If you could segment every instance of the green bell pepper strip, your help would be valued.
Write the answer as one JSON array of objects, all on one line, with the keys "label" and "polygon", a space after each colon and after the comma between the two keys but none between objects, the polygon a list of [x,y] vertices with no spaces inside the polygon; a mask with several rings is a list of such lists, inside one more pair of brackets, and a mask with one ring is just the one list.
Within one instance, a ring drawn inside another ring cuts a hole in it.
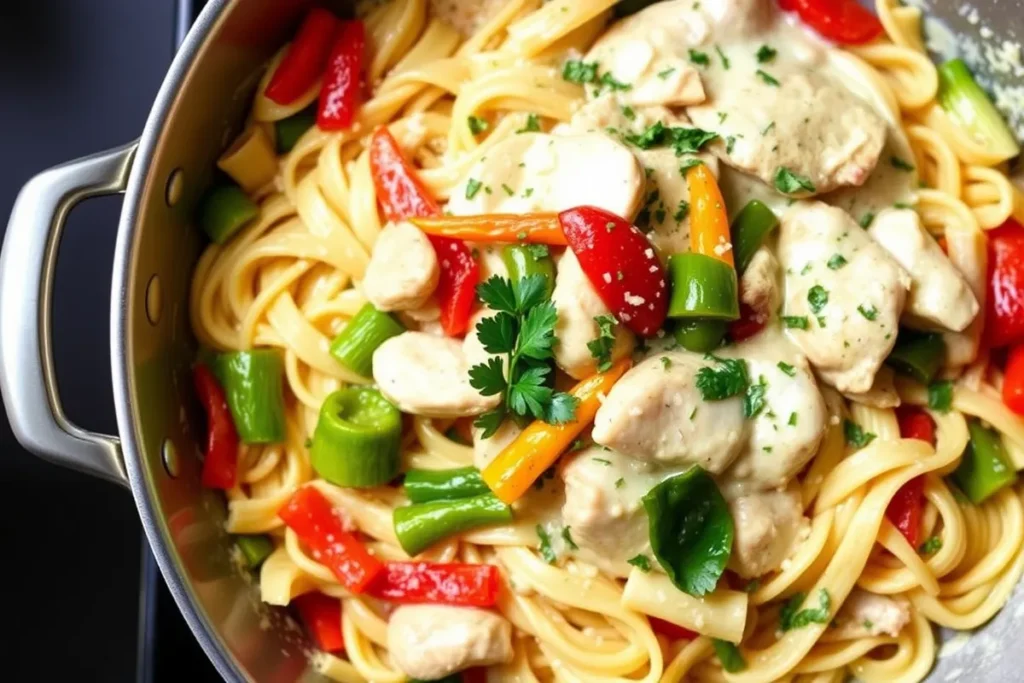
[{"label": "green bell pepper strip", "polygon": [[534,275],[540,275],[545,278],[546,286],[546,293],[545,300],[550,299],[554,288],[555,276],[555,270],[554,263],[548,253],[548,248],[544,245],[515,244],[504,246],[502,253],[502,258],[509,274],[509,278],[515,288],[521,279]]},{"label": "green bell pepper strip", "polygon": [[668,318],[735,320],[739,318],[738,285],[735,268],[724,262],[711,256],[691,252],[673,254],[669,260],[669,274],[672,286],[672,293],[669,303]]},{"label": "green bell pepper strip", "polygon": [[887,364],[901,374],[906,375],[925,385],[930,384],[943,364],[945,357],[945,344],[940,333],[922,333],[901,329],[894,348],[886,360]]},{"label": "green bell pepper strip", "polygon": [[411,556],[416,555],[442,539],[477,527],[512,521],[512,509],[491,493],[482,495],[454,500],[415,504],[395,509],[393,513],[394,530],[401,546]]},{"label": "green bell pepper strip", "polygon": [[719,347],[724,339],[728,326],[726,322],[719,320],[683,320],[673,329],[673,334],[677,342],[686,350],[699,353],[707,353]]},{"label": "green bell pepper strip", "polygon": [[285,154],[291,151],[303,134],[316,123],[316,114],[314,110],[308,109],[299,112],[287,118],[274,122],[275,129],[276,149],[278,154]]},{"label": "green bell pepper strip", "polygon": [[939,104],[954,123],[968,133],[972,139],[984,146],[990,153],[1009,159],[1020,153],[1020,147],[1002,115],[975,80],[966,64],[960,59],[954,59],[939,66],[937,70],[939,86],[936,98]]},{"label": "green bell pepper strip", "polygon": [[379,311],[370,303],[366,303],[356,314],[330,345],[330,353],[342,364],[363,377],[372,377],[372,357],[376,349],[387,340],[400,334],[405,331],[404,326],[389,314]]},{"label": "green bell pepper strip", "polygon": [[371,487],[385,484],[395,478],[399,472],[402,420],[400,411],[372,387],[346,387],[329,395],[322,405],[310,448],[311,465],[321,477],[334,484],[347,487]]},{"label": "green bell pepper strip", "polygon": [[742,274],[749,264],[754,254],[763,243],[767,236],[779,225],[779,221],[775,214],[764,204],[758,200],[750,200],[733,221],[731,229],[733,252],[737,272]]},{"label": "green bell pepper strip", "polygon": [[200,203],[198,214],[199,225],[213,242],[223,244],[246,225],[259,215],[259,208],[238,185],[225,184],[211,188],[204,196]]},{"label": "green bell pepper strip", "polygon": [[244,556],[247,566],[251,569],[255,569],[259,567],[266,558],[270,555],[274,548],[273,543],[269,536],[261,534],[255,535],[239,535],[235,537],[235,543]]},{"label": "green bell pepper strip", "polygon": [[285,440],[285,426],[283,388],[283,361],[280,353],[273,349],[253,349],[251,350],[220,354],[215,360],[213,370],[225,391],[226,397],[237,432],[244,443],[278,443]]},{"label": "green bell pepper strip", "polygon": [[411,503],[425,503],[440,500],[450,500],[476,496],[488,493],[490,489],[483,480],[478,469],[471,466],[442,470],[411,470],[406,473],[404,481],[405,492]]},{"label": "green bell pepper strip", "polygon": [[1014,484],[1017,479],[1017,475],[1007,456],[998,431],[985,427],[978,419],[972,419],[968,421],[970,439],[959,466],[952,476],[966,496],[975,504],[980,504],[1004,487]]}]

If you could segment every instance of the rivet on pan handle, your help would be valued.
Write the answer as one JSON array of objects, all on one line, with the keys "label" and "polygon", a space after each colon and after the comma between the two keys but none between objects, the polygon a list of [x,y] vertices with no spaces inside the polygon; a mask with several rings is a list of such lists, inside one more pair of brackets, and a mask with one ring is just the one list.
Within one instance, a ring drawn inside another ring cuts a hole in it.
[{"label": "rivet on pan handle", "polygon": [[127,478],[117,437],[87,431],[71,423],[64,414],[58,393],[52,351],[51,306],[57,252],[61,234],[71,209],[80,201],[89,197],[119,193],[125,191],[137,144],[133,143],[48,169],[33,178],[22,189],[14,205],[0,257],[0,387],[14,434],[24,447],[45,459],[127,486]]}]

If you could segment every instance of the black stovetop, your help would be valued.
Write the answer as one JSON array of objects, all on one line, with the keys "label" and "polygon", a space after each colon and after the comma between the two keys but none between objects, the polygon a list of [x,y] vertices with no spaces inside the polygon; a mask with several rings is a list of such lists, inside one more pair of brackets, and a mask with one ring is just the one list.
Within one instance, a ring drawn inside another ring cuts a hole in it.
[{"label": "black stovetop", "polygon": [[[14,681],[217,681],[217,676],[189,632],[152,564],[146,569],[145,548],[133,501],[127,491],[38,460],[18,446],[4,417],[0,424],[0,584],[5,587],[2,604],[8,634],[1,647],[0,679]],[[4,228],[17,191],[33,174],[55,164],[137,138],[174,50],[178,7],[170,0],[11,0],[0,3],[0,227]],[[108,322],[110,275],[120,200],[109,198],[88,201],[72,213],[60,251],[53,312],[56,362],[61,393],[68,417],[87,428],[112,434],[115,429],[109,362]]]}]

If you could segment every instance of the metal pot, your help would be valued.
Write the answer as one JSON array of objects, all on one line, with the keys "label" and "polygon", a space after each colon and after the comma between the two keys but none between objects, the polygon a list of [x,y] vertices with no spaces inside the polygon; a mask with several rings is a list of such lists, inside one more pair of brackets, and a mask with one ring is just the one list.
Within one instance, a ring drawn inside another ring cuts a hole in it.
[{"label": "metal pot", "polygon": [[[319,680],[302,652],[306,645],[298,629],[288,628],[281,613],[261,604],[253,583],[229,562],[230,542],[223,528],[226,511],[220,496],[199,486],[198,410],[192,397],[189,366],[196,350],[189,323],[188,303],[191,273],[203,243],[192,222],[194,206],[211,177],[216,157],[243,119],[264,62],[291,34],[312,0],[212,0],[201,15],[170,68],[139,141],[45,171],[26,184],[14,206],[0,262],[0,383],[14,433],[26,448],[47,459],[131,488],[144,529],[170,592],[206,653],[224,679],[283,682]],[[110,321],[113,386],[120,437],[87,432],[68,421],[61,408],[52,355],[50,313],[57,248],[67,215],[76,203],[90,196],[126,192],[114,259]],[[970,644],[941,662],[933,678],[940,681],[962,669],[987,681],[1017,681],[1020,656],[1003,648],[982,648],[985,654],[996,650],[1008,656],[979,657]],[[1010,644],[1016,629],[1015,613],[1024,611],[1020,597],[985,628],[984,639]]]}]

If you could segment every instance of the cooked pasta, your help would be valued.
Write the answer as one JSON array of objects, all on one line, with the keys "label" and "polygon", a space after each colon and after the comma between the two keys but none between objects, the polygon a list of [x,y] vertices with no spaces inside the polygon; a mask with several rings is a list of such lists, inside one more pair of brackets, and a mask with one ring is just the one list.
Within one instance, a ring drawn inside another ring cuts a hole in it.
[{"label": "cooked pasta", "polygon": [[[971,441],[975,418],[997,430],[1014,470],[1024,466],[1024,421],[1000,401],[1001,371],[980,352],[986,296],[986,232],[1004,224],[1024,202],[1007,177],[1002,157],[959,128],[936,101],[939,78],[920,41],[920,12],[888,0],[875,5],[886,35],[869,44],[843,49],[823,43],[791,25],[717,43],[714,12],[694,32],[688,61],[668,63],[647,89],[603,70],[633,48],[604,44],[629,29],[613,28],[613,0],[487,0],[471,3],[390,0],[359,11],[366,30],[365,96],[350,126],[330,131],[311,125],[276,162],[276,175],[266,183],[255,141],[281,140],[281,124],[315,104],[326,78],[284,106],[265,94],[289,47],[272,58],[254,99],[244,141],[222,165],[258,204],[258,214],[229,239],[208,246],[196,267],[190,302],[192,326],[201,344],[219,352],[273,349],[283,362],[283,439],[238,446],[236,479],[226,490],[230,534],[268,534],[274,546],[258,573],[262,600],[288,606],[300,595],[316,592],[341,600],[344,654],[317,653],[318,670],[337,681],[405,681],[411,677],[390,645],[389,602],[349,590],[279,513],[299,489],[312,486],[342,515],[377,559],[409,559],[395,530],[394,511],[409,504],[404,486],[341,487],[319,476],[309,453],[324,401],[337,390],[375,381],[338,361],[330,345],[367,304],[374,261],[391,224],[381,212],[369,137],[381,125],[391,132],[431,196],[458,216],[484,212],[465,208],[501,204],[485,194],[529,196],[533,188],[485,186],[474,179],[525,130],[552,139],[595,129],[619,149],[646,149],[606,119],[585,120],[593,103],[612,102],[616,119],[669,120],[711,129],[742,110],[714,111],[704,94],[725,90],[719,81],[754,64],[765,83],[775,79],[771,54],[820,52],[826,73],[885,126],[873,175],[843,182],[841,169],[814,182],[837,188],[818,198],[863,222],[893,220],[892,203],[912,205],[924,229],[941,242],[975,312],[956,330],[937,325],[947,350],[942,375],[952,381],[951,410],[936,405],[923,384],[901,378],[862,386],[784,336],[824,326],[828,310],[810,302],[818,320],[785,331],[774,317],[766,331],[738,348],[786,344],[777,367],[805,373],[816,402],[801,419],[821,421],[803,465],[761,488],[777,496],[795,495],[798,519],[787,521],[792,549],[750,582],[731,572],[704,598],[686,594],[671,573],[606,556],[569,537],[562,470],[514,504],[512,521],[469,530],[432,543],[419,557],[427,561],[496,565],[503,585],[495,609],[512,627],[510,656],[490,667],[490,681],[840,681],[919,681],[937,658],[934,625],[967,631],[982,625],[1002,607],[1024,571],[1024,508],[1018,487],[1004,487],[976,505],[949,483]],[[759,198],[777,213],[835,210],[788,198],[776,174],[775,188],[757,178],[759,161],[742,158],[750,141],[740,133],[685,152],[714,170],[731,216],[750,198]],[[481,466],[473,446],[456,438],[466,419],[454,413],[405,417],[400,444],[401,472]],[[931,545],[925,553],[886,515],[895,498],[913,480],[924,496],[916,538]],[[650,225],[696,204],[676,154],[668,163],[681,190],[661,189],[661,210],[643,192]],[[888,633],[842,611],[850,596],[869,597],[906,618]],[[675,36],[667,11],[693,18],[701,12],[678,0],[653,6],[631,20],[644,30]],[[696,74],[706,82],[698,97],[680,80],[681,100],[657,102],[651,92],[676,77],[667,70],[708,62]],[[634,349],[635,374],[659,356],[667,370],[687,361],[664,334]],[[434,299],[396,314],[405,327],[441,336],[442,311]],[[896,405],[927,415],[934,427],[935,444],[902,435]],[[719,12],[737,24],[761,21],[773,2],[729,0]],[[565,77],[567,60],[584,65],[595,60],[610,85],[604,94]],[[663,258],[692,242],[693,212],[676,234],[652,228],[651,240]],[[585,349],[582,370],[556,354],[561,389],[595,372]],[[578,183],[598,185],[618,167],[591,167],[584,158]],[[791,273],[785,271],[787,293],[768,314],[793,317]],[[481,281],[501,270],[480,243]],[[622,359],[633,347],[612,333],[608,353]],[[803,605],[811,621],[787,629],[779,625]],[[707,466],[724,488],[733,471]],[[516,178],[516,158],[492,177]],[[405,245],[390,256],[401,264],[415,246]],[[911,289],[909,305],[925,307],[925,295]],[[637,482],[664,480],[643,468]],[[723,452],[733,447],[700,433]],[[870,321],[884,306],[861,310]],[[593,430],[599,445],[610,427]],[[563,255],[554,287],[562,287]],[[724,663],[731,652],[745,666]],[[676,625],[667,631],[649,616]],[[796,430],[798,411],[785,416]],[[648,166],[647,181],[663,171]],[[605,411],[615,399],[602,393]],[[771,51],[752,59],[761,44]]]}]

